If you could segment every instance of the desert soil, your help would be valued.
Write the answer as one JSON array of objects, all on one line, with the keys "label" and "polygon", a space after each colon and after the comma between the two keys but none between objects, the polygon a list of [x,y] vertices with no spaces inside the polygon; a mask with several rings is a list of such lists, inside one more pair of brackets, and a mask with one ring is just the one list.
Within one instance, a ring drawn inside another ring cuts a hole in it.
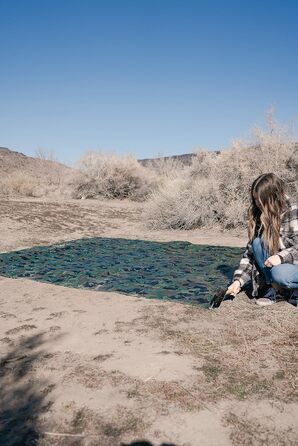
[{"label": "desert soil", "polygon": [[[117,293],[74,289],[26,280],[0,277],[0,314],[0,445],[55,445],[114,446],[143,440],[153,445],[170,444],[178,446],[275,445],[298,445],[297,360],[298,335],[297,322],[297,308],[283,302],[268,308],[260,308],[242,292],[233,302],[226,302],[216,311],[210,311],[195,305],[138,298]],[[1,252],[85,237],[104,236],[162,241],[185,240],[195,243],[230,246],[245,246],[246,234],[202,230],[186,231],[147,231],[142,222],[142,204],[119,201],[55,201],[35,199],[2,199],[0,210]]]}]

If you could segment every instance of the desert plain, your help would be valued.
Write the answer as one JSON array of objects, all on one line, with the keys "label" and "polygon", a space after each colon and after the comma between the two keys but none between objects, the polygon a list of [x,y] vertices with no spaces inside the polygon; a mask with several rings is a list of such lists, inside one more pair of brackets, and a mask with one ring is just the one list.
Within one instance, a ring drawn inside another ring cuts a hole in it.
[{"label": "desert plain", "polygon": [[[297,308],[284,301],[266,309],[259,307],[242,292],[233,302],[224,302],[218,310],[210,311],[197,305],[150,299],[117,293],[76,289],[24,279],[12,279],[1,276],[0,281],[0,445],[57,445],[108,446],[139,444],[193,446],[298,445],[298,404],[297,351],[298,345]],[[109,237],[161,241],[184,240],[190,243],[245,247],[246,233],[201,230],[181,231],[170,230],[150,231],[145,228],[141,215],[143,205],[125,200],[56,200],[32,198],[1,199],[0,240],[1,253],[87,237]]]}]

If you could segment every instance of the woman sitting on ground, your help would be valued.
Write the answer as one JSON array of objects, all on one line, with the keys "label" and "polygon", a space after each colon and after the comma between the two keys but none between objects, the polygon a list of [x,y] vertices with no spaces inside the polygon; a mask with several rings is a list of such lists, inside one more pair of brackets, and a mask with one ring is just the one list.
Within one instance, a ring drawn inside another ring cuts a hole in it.
[{"label": "woman sitting on ground", "polygon": [[285,192],[285,184],[279,177],[272,173],[260,175],[253,183],[251,187],[251,203],[248,210],[248,231],[249,241],[238,268],[234,272],[232,284],[228,288],[227,293],[236,295],[250,282],[252,286],[252,296],[257,298],[256,303],[262,306],[274,304],[278,299],[293,300],[298,299],[298,203],[293,201]]}]

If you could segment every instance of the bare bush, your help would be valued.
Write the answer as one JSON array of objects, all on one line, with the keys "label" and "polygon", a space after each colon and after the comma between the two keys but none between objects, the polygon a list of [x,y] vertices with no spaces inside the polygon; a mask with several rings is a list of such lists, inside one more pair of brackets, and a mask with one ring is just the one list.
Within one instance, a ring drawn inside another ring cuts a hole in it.
[{"label": "bare bush", "polygon": [[298,192],[298,150],[294,136],[288,127],[278,124],[270,113],[267,120],[268,129],[254,128],[248,141],[234,141],[231,148],[218,154],[205,151],[199,151],[194,159],[190,168],[175,173],[174,179],[167,173],[167,181],[159,182],[160,186],[150,197],[146,204],[144,212],[144,218],[149,228],[183,228],[188,229],[205,226],[219,226],[226,229],[242,227],[246,226],[246,214],[249,201],[249,191],[253,180],[262,173],[274,172],[287,183],[289,194],[296,196]]},{"label": "bare bush", "polygon": [[77,166],[80,172],[77,178],[75,189],[72,195],[76,198],[95,198],[101,196],[108,198],[126,198],[137,201],[144,200],[148,194],[152,191],[156,179],[154,174],[140,164],[132,155],[120,156],[113,154],[98,152],[87,152],[80,160]]},{"label": "bare bush", "polygon": [[144,216],[148,227],[152,229],[191,229],[205,225],[209,223],[213,225],[216,218],[215,210],[210,205],[210,192],[212,188],[208,181],[203,179],[195,183],[191,182],[189,177],[183,178],[182,176],[174,179],[169,178],[157,191],[153,192],[145,207]]},{"label": "bare bush", "polygon": [[182,171],[187,170],[189,166],[185,166],[182,161],[176,158],[164,157],[166,158],[161,158],[149,160],[145,168],[152,172],[152,174],[156,177],[159,184],[161,184],[169,178],[173,179],[181,176]]},{"label": "bare bush", "polygon": [[58,158],[54,150],[46,149],[40,147],[35,150],[35,157],[38,159],[42,160],[46,160],[56,162],[58,162]]}]

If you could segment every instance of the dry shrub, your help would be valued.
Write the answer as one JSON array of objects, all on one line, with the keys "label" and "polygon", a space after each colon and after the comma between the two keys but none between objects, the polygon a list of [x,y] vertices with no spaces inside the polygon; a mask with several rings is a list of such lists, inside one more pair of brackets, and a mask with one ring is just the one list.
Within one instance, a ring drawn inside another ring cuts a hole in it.
[{"label": "dry shrub", "polygon": [[165,158],[161,158],[149,160],[146,165],[146,169],[148,169],[156,179],[157,185],[161,185],[169,179],[173,179],[177,178],[181,176],[181,172],[188,169],[188,166],[185,166],[182,161],[176,158],[171,158],[167,157]]},{"label": "dry shrub", "polygon": [[154,174],[140,164],[132,155],[120,156],[113,154],[98,152],[89,152],[80,159],[78,164],[78,168],[80,172],[77,177],[75,188],[73,194],[74,198],[94,198],[98,197],[115,198],[121,199],[126,198],[137,201],[143,200],[152,190],[155,181]]},{"label": "dry shrub", "polygon": [[0,193],[8,196],[13,195],[32,196],[36,196],[36,189],[37,183],[35,179],[31,176],[27,175],[26,173],[22,172],[15,171],[10,175],[5,176],[1,178],[0,185]]},{"label": "dry shrub", "polygon": [[37,185],[35,195],[38,197],[50,197],[56,199],[65,199],[72,198],[76,175],[77,174],[75,170],[68,167],[60,164],[53,161],[38,159],[40,160],[36,160],[40,167],[37,167],[39,172],[37,179]]},{"label": "dry shrub", "polygon": [[204,224],[213,224],[216,217],[214,210],[210,205],[210,192],[211,188],[208,180],[203,179],[199,182],[192,184],[189,177],[179,177],[172,179],[170,178],[164,181],[161,187],[156,191],[151,194],[150,200],[146,203],[145,212],[144,212],[147,224],[151,229],[191,229],[202,226]]},{"label": "dry shrub", "polygon": [[254,128],[249,141],[234,141],[231,148],[218,154],[199,150],[190,167],[176,172],[173,179],[168,172],[166,180],[159,183],[159,188],[152,193],[146,204],[143,217],[149,228],[157,229],[176,228],[190,229],[205,226],[211,227],[219,226],[225,229],[242,227],[246,225],[246,214],[249,201],[249,190],[254,179],[262,173],[274,172],[285,181],[288,187],[288,193],[293,196],[298,195],[298,150],[294,137],[288,127],[278,124],[273,118],[272,113],[268,113],[268,128],[264,130],[259,127]]}]

